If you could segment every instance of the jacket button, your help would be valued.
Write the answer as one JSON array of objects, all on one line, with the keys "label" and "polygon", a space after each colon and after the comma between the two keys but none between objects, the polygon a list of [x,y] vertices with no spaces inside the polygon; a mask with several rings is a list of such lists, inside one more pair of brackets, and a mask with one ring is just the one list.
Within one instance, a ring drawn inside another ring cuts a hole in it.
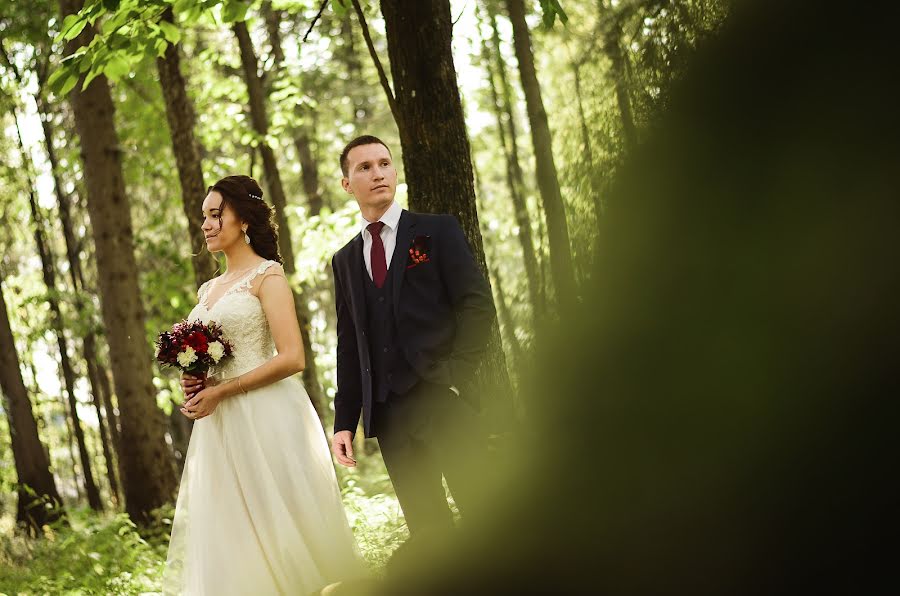
[{"label": "jacket button", "polygon": [[386,354],[389,350],[389,348],[385,347],[383,349],[384,354],[385,352]]}]

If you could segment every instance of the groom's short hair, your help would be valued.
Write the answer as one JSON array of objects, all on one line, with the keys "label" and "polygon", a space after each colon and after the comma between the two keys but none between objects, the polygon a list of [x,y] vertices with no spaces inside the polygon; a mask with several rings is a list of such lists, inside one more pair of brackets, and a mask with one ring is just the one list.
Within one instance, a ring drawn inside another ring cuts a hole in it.
[{"label": "groom's short hair", "polygon": [[345,146],[340,155],[340,166],[344,177],[348,177],[348,154],[354,147],[371,144],[380,144],[386,148],[391,156],[392,157],[391,149],[380,139],[371,135],[361,135],[352,140]]}]

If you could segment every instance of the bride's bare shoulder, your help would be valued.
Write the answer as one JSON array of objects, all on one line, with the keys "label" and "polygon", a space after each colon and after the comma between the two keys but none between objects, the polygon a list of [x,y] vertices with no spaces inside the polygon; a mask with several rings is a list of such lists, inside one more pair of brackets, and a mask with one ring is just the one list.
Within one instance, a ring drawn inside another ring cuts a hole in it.
[{"label": "bride's bare shoulder", "polygon": [[[253,287],[254,293],[258,296],[266,280],[273,277],[281,278],[285,280],[284,285],[287,285],[286,281],[287,279],[286,274],[282,265],[276,261],[268,261],[259,265],[259,273],[254,280]],[[275,282],[270,282],[264,286],[271,286]]]}]

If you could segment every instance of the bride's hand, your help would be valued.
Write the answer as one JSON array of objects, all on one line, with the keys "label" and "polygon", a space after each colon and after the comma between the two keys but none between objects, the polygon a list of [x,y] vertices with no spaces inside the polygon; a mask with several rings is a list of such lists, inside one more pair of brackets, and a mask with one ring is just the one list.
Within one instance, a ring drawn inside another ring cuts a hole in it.
[{"label": "bride's hand", "polygon": [[212,414],[215,410],[220,400],[220,392],[212,387],[206,387],[194,395],[184,403],[180,409],[181,413],[192,420],[197,420]]},{"label": "bride's hand", "polygon": [[201,390],[209,383],[210,379],[205,379],[201,376],[188,373],[182,373],[181,378],[181,384],[186,400],[188,400]]}]

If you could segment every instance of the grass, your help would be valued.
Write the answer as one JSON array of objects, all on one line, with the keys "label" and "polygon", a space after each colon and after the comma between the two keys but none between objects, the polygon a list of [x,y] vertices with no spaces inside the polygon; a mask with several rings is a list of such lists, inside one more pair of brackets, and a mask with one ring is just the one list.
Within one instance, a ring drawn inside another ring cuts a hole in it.
[{"label": "grass", "polygon": [[[45,528],[44,537],[34,540],[15,532],[10,516],[0,517],[0,595],[152,594],[160,592],[173,509],[169,507],[157,512],[159,520],[154,531],[141,533],[124,513],[97,514],[87,509],[69,509],[69,527],[59,525]],[[379,574],[390,555],[408,536],[406,526],[380,457],[366,457],[361,463],[360,469],[341,471],[339,479],[347,515],[362,554],[373,572]]]}]

